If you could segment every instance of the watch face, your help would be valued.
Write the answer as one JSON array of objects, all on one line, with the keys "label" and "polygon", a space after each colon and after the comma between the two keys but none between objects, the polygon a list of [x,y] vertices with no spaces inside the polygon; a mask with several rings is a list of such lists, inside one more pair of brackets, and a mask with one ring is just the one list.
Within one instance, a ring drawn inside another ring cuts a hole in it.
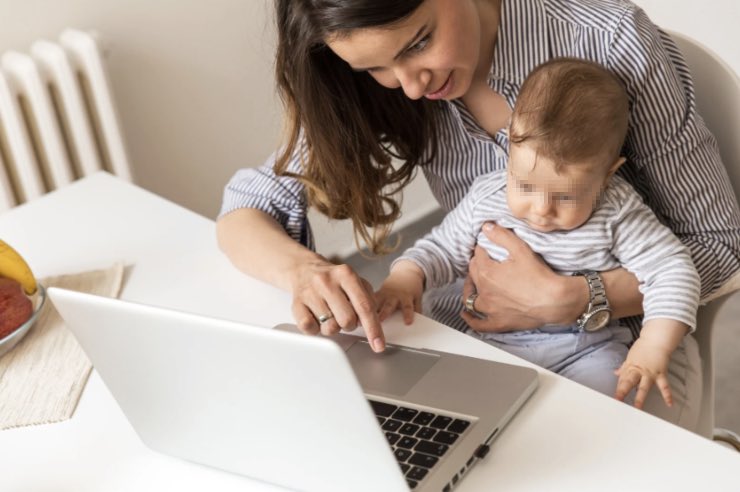
[{"label": "watch face", "polygon": [[611,312],[608,308],[603,308],[592,312],[586,321],[584,327],[585,331],[595,331],[600,329],[604,327],[609,323],[611,316]]}]

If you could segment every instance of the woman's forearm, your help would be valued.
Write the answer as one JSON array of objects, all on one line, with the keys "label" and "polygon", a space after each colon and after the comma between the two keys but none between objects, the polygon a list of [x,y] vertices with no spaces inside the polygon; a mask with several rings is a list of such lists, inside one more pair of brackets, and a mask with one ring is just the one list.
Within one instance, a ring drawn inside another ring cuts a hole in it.
[{"label": "woman's forearm", "polygon": [[311,262],[327,262],[322,257],[292,239],[274,219],[260,210],[244,208],[236,210],[219,218],[216,225],[217,240],[220,248],[240,271],[287,291],[292,291],[294,275],[299,265],[304,265]]},{"label": "woman's forearm", "polygon": [[220,247],[239,270],[293,294],[292,311],[298,327],[304,333],[315,334],[319,332],[329,336],[343,330],[354,330],[358,323],[363,327],[368,340],[375,351],[380,352],[385,348],[385,339],[376,310],[372,286],[346,265],[335,265],[292,239],[274,219],[264,212],[254,209],[240,209],[221,217],[217,223],[217,238]]}]

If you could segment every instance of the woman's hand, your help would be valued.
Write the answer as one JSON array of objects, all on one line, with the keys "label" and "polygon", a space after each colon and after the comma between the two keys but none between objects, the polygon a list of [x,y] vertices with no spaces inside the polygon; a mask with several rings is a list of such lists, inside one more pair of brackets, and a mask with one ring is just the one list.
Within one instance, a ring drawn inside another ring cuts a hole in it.
[{"label": "woman's hand", "polygon": [[320,331],[328,336],[343,329],[352,331],[359,322],[365,330],[368,340],[375,351],[382,351],[385,347],[385,340],[375,308],[373,290],[369,283],[360,277],[347,265],[335,265],[291,238],[274,218],[259,209],[237,209],[219,218],[216,228],[219,246],[239,270],[292,293],[293,297],[292,311],[299,329],[304,333],[315,334]]},{"label": "woman's hand", "polygon": [[350,331],[355,329],[358,323],[363,327],[372,348],[378,353],[385,349],[385,339],[376,310],[372,286],[364,279],[360,277],[347,265],[335,265],[324,259],[318,258],[312,261],[304,263],[295,270],[291,284],[293,297],[292,311],[298,327],[303,333],[331,335],[337,333],[341,330]]},{"label": "woman's hand", "polygon": [[476,310],[486,315],[483,320],[463,310],[462,317],[475,331],[492,332],[533,329],[549,323],[571,324],[586,308],[589,296],[586,282],[582,278],[558,275],[523,241],[511,231],[488,222],[483,226],[483,233],[494,243],[506,249],[510,255],[507,260],[499,262],[491,259],[485,250],[478,246],[470,263],[469,274],[464,287],[463,300],[474,292],[479,293],[474,305]]}]

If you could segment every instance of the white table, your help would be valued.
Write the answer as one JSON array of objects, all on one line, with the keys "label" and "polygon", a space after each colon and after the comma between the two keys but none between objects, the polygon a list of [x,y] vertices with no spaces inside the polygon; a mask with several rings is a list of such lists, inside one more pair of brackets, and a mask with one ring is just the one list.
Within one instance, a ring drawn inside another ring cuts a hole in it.
[{"label": "white table", "polygon": [[[0,216],[0,236],[23,253],[39,277],[108,266],[118,260],[129,265],[121,298],[268,326],[291,320],[289,295],[238,273],[216,247],[213,222],[107,174],[102,172]],[[540,388],[497,440],[488,456],[465,477],[457,491],[579,491],[740,490],[740,454],[540,369]],[[142,444],[98,376],[93,372],[74,416],[64,423],[0,431],[0,490],[4,492],[37,491],[75,492],[92,491],[276,491],[277,487],[155,453]],[[528,365],[510,355],[429,320],[419,317],[413,328],[403,328],[397,320],[385,326],[389,342],[454,352],[485,358]]]}]

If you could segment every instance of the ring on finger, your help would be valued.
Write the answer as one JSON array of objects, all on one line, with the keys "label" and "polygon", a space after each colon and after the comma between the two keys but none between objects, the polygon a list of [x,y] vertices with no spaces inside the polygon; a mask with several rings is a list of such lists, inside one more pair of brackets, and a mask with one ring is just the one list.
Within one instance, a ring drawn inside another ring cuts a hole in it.
[{"label": "ring on finger", "polygon": [[335,316],[330,311],[326,313],[321,315],[317,318],[319,324],[322,324],[331,319]]},{"label": "ring on finger", "polygon": [[464,307],[465,311],[479,318],[485,318],[486,316],[485,314],[475,309],[475,301],[478,297],[478,292],[473,292],[465,299],[464,303]]}]

